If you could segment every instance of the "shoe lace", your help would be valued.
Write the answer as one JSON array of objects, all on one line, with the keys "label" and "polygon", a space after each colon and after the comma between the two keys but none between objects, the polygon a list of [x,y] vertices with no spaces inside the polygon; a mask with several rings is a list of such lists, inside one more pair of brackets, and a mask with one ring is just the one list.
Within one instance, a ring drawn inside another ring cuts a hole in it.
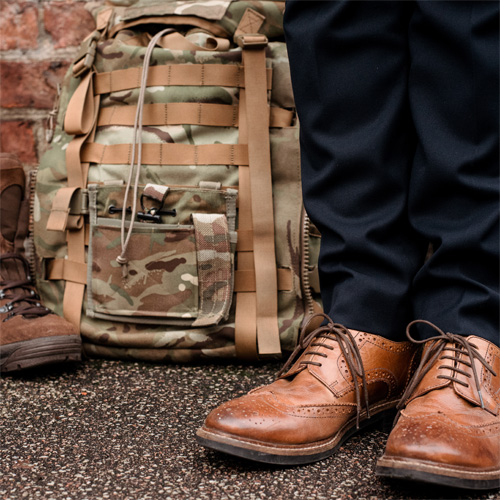
[{"label": "shoe lace", "polygon": [[40,298],[37,293],[33,290],[33,284],[29,274],[29,265],[25,258],[18,254],[14,253],[5,253],[0,256],[0,265],[7,259],[20,261],[24,267],[26,279],[10,280],[8,279],[0,281],[0,299],[6,299],[9,301],[0,308],[1,313],[8,312],[8,316],[3,321],[7,320],[18,315],[34,317],[42,317],[53,312],[44,306],[39,302]]},{"label": "shoe lace", "polygon": [[[356,424],[358,429],[362,407],[361,396],[362,388],[367,388],[365,372],[359,349],[353,336],[349,329],[338,323],[334,323],[332,319],[327,315],[323,313],[317,313],[309,317],[302,329],[297,346],[290,356],[285,364],[278,373],[278,377],[286,374],[297,359],[300,353],[305,350],[303,356],[328,358],[328,354],[310,349],[313,347],[323,347],[333,351],[334,347],[325,343],[320,343],[319,339],[327,339],[335,341],[339,346],[353,379],[356,400],[357,412]],[[322,325],[308,333],[308,326],[320,316],[324,320]],[[321,362],[311,359],[302,359],[298,366],[305,366],[309,365],[322,366]],[[363,390],[364,402],[367,414],[367,418],[370,418],[369,408],[368,391]],[[358,378],[362,379],[360,384]]]},{"label": "shoe lace", "polygon": [[[479,398],[482,408],[485,409],[478,375],[474,360],[478,360],[493,376],[497,376],[495,372],[482,355],[478,351],[476,346],[464,337],[456,334],[446,333],[429,321],[423,320],[415,320],[408,325],[406,334],[410,341],[416,344],[423,344],[431,341],[430,345],[423,355],[420,362],[397,407],[399,411],[398,416],[402,409],[406,404],[416,388],[438,359],[444,359],[452,361],[450,365],[444,364],[437,368],[451,370],[451,375],[443,374],[437,375],[437,378],[450,380],[468,388],[469,384],[458,378],[458,375],[463,375],[469,379],[473,379]],[[428,325],[438,332],[439,335],[423,340],[416,340],[411,336],[410,331],[413,326],[419,323]],[[463,365],[472,369],[472,375],[460,367]]]}]

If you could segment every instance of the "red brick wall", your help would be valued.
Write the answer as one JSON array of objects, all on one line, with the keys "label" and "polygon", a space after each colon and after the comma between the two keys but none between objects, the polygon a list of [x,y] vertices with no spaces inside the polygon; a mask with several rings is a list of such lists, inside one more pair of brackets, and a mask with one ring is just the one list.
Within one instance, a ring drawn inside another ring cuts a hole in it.
[{"label": "red brick wall", "polygon": [[35,167],[46,147],[45,132],[47,118],[56,97],[57,87],[74,57],[81,40],[94,29],[94,20],[85,8],[86,1],[68,0],[0,0],[0,151],[14,153],[18,155],[27,170]]}]

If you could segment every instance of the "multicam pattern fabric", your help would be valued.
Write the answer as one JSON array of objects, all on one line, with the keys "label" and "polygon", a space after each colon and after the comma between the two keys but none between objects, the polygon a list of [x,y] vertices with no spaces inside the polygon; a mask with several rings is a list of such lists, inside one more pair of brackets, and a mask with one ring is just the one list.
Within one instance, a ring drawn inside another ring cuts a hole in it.
[{"label": "multicam pattern fabric", "polygon": [[[186,16],[190,15],[213,21],[215,25],[223,29],[230,35],[234,33],[247,9],[250,8],[265,16],[265,21],[259,32],[271,38],[283,37],[283,14],[285,6],[285,1],[255,1],[201,0],[185,1],[117,0],[110,0],[110,3],[116,5],[112,26],[141,17],[176,15]],[[107,7],[99,6],[92,11],[95,16]]]},{"label": "multicam pattern fabric", "polygon": [[111,3],[119,6],[124,4],[127,8],[121,11],[117,9],[117,14],[114,22],[117,23],[141,17],[175,15],[182,16],[188,16],[192,15],[211,20],[219,20],[223,18],[232,0],[203,0],[202,2],[190,0],[181,0],[166,2],[152,2],[149,0],[137,0],[133,2],[128,1],[124,3],[122,0],[111,0]]},{"label": "multicam pattern fabric", "polygon": [[128,251],[127,273],[124,277],[120,264],[115,260],[119,254],[120,236],[120,221],[100,218],[92,229],[91,251],[89,258],[91,269],[88,287],[89,305],[88,315],[92,316],[98,313],[116,316],[115,320],[124,320],[131,316],[145,316],[163,318],[196,318],[198,310],[198,282],[194,228],[190,226],[174,226],[159,224],[135,223]]},{"label": "multicam pattern fabric", "polygon": [[160,204],[158,208],[160,209],[163,207],[164,203],[169,191],[169,186],[163,186],[155,184],[147,184],[143,191],[143,195],[147,198],[158,201]]},{"label": "multicam pattern fabric", "polygon": [[[169,187],[162,210],[176,210],[175,215],[162,215],[160,224],[134,223],[134,240],[129,247],[131,259],[125,281],[121,269],[114,264],[119,251],[121,213],[113,209],[123,209],[123,196],[129,165],[90,163],[88,171],[88,188],[82,191],[82,212],[89,227],[90,242],[86,259],[89,273],[81,331],[86,351],[89,355],[166,362],[181,362],[234,356],[235,301],[233,300],[218,325],[192,327],[204,306],[200,289],[199,262],[192,213],[226,216],[233,260],[235,241],[231,234],[237,227],[236,199],[239,182],[239,167],[229,165],[143,165],[139,177],[139,198],[147,184]],[[298,125],[296,121],[289,127],[270,129],[276,251],[277,267],[291,272],[292,288],[278,292],[278,318],[281,343],[284,352],[291,351],[295,345],[299,329],[309,305],[303,289],[303,269],[314,269],[317,261],[317,244],[304,245],[304,213],[302,208],[298,138]],[[266,53],[268,67],[273,72],[269,103],[272,107],[294,110],[286,47],[283,41],[282,16],[284,2],[260,1],[218,1],[220,19],[214,21],[214,8],[207,14],[205,1],[179,2],[151,0],[143,4],[129,0],[116,0],[112,27],[123,21],[123,15],[133,22],[133,8],[143,17],[158,15],[146,9],[159,6],[178,16],[174,9],[190,7],[189,14],[228,32],[231,48],[226,51],[169,50],[158,47],[153,50],[152,65],[201,64],[242,65],[242,51],[232,42],[232,36],[247,8],[252,8],[267,18],[259,31],[271,38]],[[71,70],[64,81],[57,124],[52,142],[39,167],[33,211],[38,287],[46,305],[61,314],[65,285],[63,279],[50,279],[51,261],[68,257],[65,232],[47,231],[46,227],[55,193],[67,184],[66,151],[73,137],[63,130],[64,112],[81,79],[72,77]],[[98,41],[94,68],[99,73],[141,67],[150,36],[147,25],[119,30],[113,37]],[[237,126],[179,125],[147,125],[143,127],[142,142],[146,144],[179,143],[196,145],[211,144],[239,144],[239,130]],[[162,85],[147,88],[145,104],[166,103],[199,103],[239,105],[240,88],[211,86],[199,87]],[[94,142],[106,145],[131,143],[134,127],[126,125],[102,125],[95,130]],[[100,109],[137,106],[139,90],[135,88],[100,95]],[[97,15],[108,7],[101,4],[93,11]],[[314,249],[313,256],[301,251],[305,246]],[[117,316],[116,311],[125,312],[116,321]]]},{"label": "multicam pattern fabric", "polygon": [[200,291],[200,314],[193,326],[200,327],[218,323],[228,315],[233,293],[233,258],[231,252],[231,245],[227,221],[225,215],[207,214],[192,214],[195,231],[197,259],[198,263],[198,275]]}]

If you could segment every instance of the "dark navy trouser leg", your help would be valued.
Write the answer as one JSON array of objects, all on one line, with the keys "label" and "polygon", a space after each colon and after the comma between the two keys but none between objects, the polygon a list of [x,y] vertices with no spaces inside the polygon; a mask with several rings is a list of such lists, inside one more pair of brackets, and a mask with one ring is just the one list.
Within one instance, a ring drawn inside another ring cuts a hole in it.
[{"label": "dark navy trouser leg", "polygon": [[307,211],[322,233],[320,276],[325,311],[335,320],[351,328],[376,333],[399,341],[404,335],[404,327],[412,318],[411,283],[425,256],[425,243],[409,225],[407,207],[412,160],[415,149],[415,134],[411,121],[407,90],[409,65],[407,31],[412,9],[404,2],[397,3],[310,1],[287,1],[285,13],[285,26],[295,98],[301,125],[301,151],[304,197]]},{"label": "dark navy trouser leg", "polygon": [[[437,2],[348,2],[287,0],[285,26],[297,107],[301,124],[301,142],[304,196],[307,210],[323,234],[320,262],[321,287],[326,312],[345,326],[380,334],[393,339],[403,339],[406,324],[416,317],[427,318],[447,330],[465,334],[474,333],[498,342],[498,156],[498,94],[492,91],[498,88],[497,56],[491,61],[494,25],[490,15],[465,2],[442,2],[462,5],[447,6]],[[424,259],[429,241],[434,244],[437,253],[423,266]],[[470,66],[474,62],[474,76],[462,81]],[[463,50],[471,50],[465,59]],[[468,129],[474,122],[475,132]]]},{"label": "dark navy trouser leg", "polygon": [[[435,252],[415,277],[413,291],[414,316],[430,320],[447,331],[463,335],[476,334],[499,345],[499,67],[499,2],[422,1],[417,4],[409,27],[409,44],[412,63],[409,78],[409,98],[418,140],[410,185],[409,212],[412,225],[425,238],[432,242]],[[424,335],[433,333],[425,330]]]}]

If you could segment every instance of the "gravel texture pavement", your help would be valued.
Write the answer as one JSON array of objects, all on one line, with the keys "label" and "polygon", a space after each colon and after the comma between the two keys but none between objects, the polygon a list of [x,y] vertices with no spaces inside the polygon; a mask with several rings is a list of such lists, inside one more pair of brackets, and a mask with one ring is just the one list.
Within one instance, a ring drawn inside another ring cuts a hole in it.
[{"label": "gravel texture pavement", "polygon": [[382,454],[387,432],[371,428],[350,439],[336,455],[318,463],[296,467],[280,467],[255,464],[201,448],[194,440],[194,434],[208,412],[222,402],[273,380],[279,364],[260,366],[212,365],[183,366],[92,360],[73,366],[50,367],[1,378],[1,400],[0,499],[120,499],[239,499],[306,500],[347,499],[361,500],[390,499],[500,499],[499,492],[474,493],[414,483],[382,481],[374,476],[375,459]]}]

